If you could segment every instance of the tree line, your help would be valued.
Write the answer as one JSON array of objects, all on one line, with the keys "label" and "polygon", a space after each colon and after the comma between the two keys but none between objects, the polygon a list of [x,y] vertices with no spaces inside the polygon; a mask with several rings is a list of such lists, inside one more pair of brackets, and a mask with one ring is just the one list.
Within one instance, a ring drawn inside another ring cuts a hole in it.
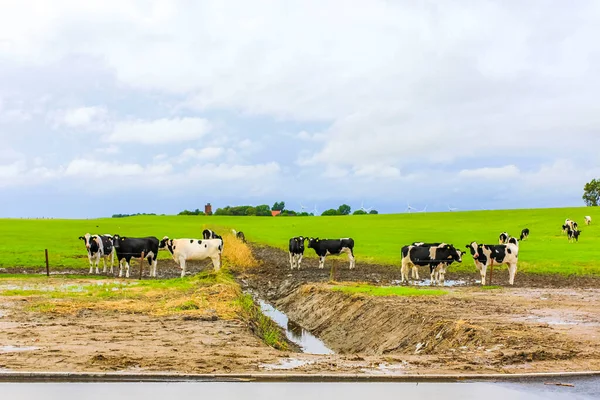
[{"label": "tree line", "polygon": [[[302,211],[300,212],[286,209],[284,200],[279,202],[275,202],[272,207],[266,204],[255,206],[248,205],[238,206],[228,206],[216,209],[213,215],[232,216],[272,216],[272,211],[279,211],[281,216],[315,216],[311,213]],[[346,204],[342,204],[336,209],[328,209],[321,213],[322,216],[341,215],[349,215],[351,212],[351,207]],[[185,210],[181,211],[178,215],[206,215],[203,211],[197,209],[193,211]],[[378,210],[372,210],[368,213],[360,209],[353,212],[352,215],[374,214],[378,214]]]}]

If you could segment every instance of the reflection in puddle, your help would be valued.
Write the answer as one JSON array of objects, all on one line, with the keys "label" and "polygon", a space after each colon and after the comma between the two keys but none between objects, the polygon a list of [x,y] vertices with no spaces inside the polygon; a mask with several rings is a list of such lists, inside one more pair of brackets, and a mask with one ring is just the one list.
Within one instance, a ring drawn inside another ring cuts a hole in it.
[{"label": "reflection in puddle", "polygon": [[263,313],[284,329],[288,339],[299,345],[302,349],[304,353],[317,354],[333,354],[333,351],[328,348],[322,341],[296,323],[292,321],[283,313],[261,299],[256,299],[257,302]]}]

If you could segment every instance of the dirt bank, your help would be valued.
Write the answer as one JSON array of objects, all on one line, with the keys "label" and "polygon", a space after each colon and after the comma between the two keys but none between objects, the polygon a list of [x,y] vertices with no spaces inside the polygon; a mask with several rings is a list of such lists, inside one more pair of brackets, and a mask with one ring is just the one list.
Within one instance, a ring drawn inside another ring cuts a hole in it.
[{"label": "dirt bank", "polygon": [[[507,277],[506,271],[496,271],[495,276],[503,289],[486,290],[473,283],[476,275],[449,273],[447,279],[465,280],[465,287],[448,288],[449,294],[438,297],[372,297],[333,292],[326,283],[329,279],[329,269],[318,270],[316,260],[304,260],[304,267],[299,271],[289,269],[286,252],[260,246],[253,251],[264,263],[250,275],[240,276],[240,282],[261,294],[295,321],[322,339],[331,348],[341,354],[358,354],[362,356],[393,357],[423,369],[486,372],[546,371],[600,369],[600,300],[599,279],[591,277],[568,277],[519,274],[515,288],[502,283]],[[348,270],[345,258],[328,258],[327,265],[336,264],[336,282],[359,281],[388,286],[398,279],[398,270],[392,266],[358,264],[356,269]]]}]

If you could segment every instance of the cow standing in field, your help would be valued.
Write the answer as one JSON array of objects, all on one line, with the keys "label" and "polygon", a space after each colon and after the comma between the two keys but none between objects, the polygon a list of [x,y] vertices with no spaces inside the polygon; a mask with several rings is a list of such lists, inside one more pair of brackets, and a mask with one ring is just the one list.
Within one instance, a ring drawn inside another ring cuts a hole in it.
[{"label": "cow standing in field", "polygon": [[192,239],[188,238],[176,239],[170,239],[166,235],[159,244],[159,248],[167,248],[172,255],[173,260],[180,266],[182,279],[186,273],[186,261],[201,261],[210,258],[212,262],[215,271],[219,271],[221,264],[221,256],[223,247],[223,243],[222,239]]},{"label": "cow standing in field", "polygon": [[481,284],[485,286],[486,278],[486,274],[488,266],[507,264],[509,272],[509,284],[513,285],[517,270],[518,254],[518,246],[512,243],[500,245],[495,245],[477,244],[476,242],[472,242],[465,248],[469,249],[477,268],[480,272],[481,278]]},{"label": "cow standing in field", "polygon": [[96,266],[96,274],[99,274],[99,266],[100,258],[102,258],[104,266],[103,269],[103,273],[107,272],[106,259],[110,254],[111,258],[111,267],[110,272],[113,273],[114,263],[114,252],[111,235],[91,235],[87,232],[84,236],[80,236],[79,239],[84,241],[87,250],[90,267],[89,274],[93,273],[93,267]]},{"label": "cow standing in field", "polygon": [[524,240],[528,238],[530,232],[528,228],[524,228],[521,232],[519,240],[523,241]]},{"label": "cow standing in field", "polygon": [[314,249],[319,258],[319,268],[324,268],[325,259],[327,255],[338,255],[345,252],[348,256],[349,262],[349,269],[355,268],[355,260],[353,252],[354,245],[354,241],[352,238],[332,239],[309,238],[307,247]]},{"label": "cow standing in field", "polygon": [[119,263],[119,277],[122,277],[123,273],[123,261],[125,261],[126,267],[126,278],[129,278],[130,264],[131,258],[140,258],[143,253],[150,266],[150,276],[156,277],[157,273],[157,261],[159,246],[159,239],[153,236],[138,238],[122,237],[119,235],[113,235],[113,243]]},{"label": "cow standing in field", "polygon": [[586,225],[590,225],[591,223],[591,216],[586,216],[584,217],[585,223]]},{"label": "cow standing in field", "polygon": [[239,232],[234,229],[232,229],[232,232],[236,238],[240,240],[244,243],[247,243],[246,240],[244,233],[241,231],[239,231]]},{"label": "cow standing in field", "polygon": [[582,231],[581,231],[577,229],[571,229],[570,226],[567,230],[568,241],[571,243],[573,240],[578,241],[578,238]]},{"label": "cow standing in field", "polygon": [[300,269],[302,259],[305,248],[304,242],[308,239],[302,236],[297,236],[299,237],[294,237],[289,239],[289,251],[290,265],[292,270],[295,268]]},{"label": "cow standing in field", "polygon": [[506,244],[508,242],[509,236],[507,232],[502,232],[499,236],[499,244]]},{"label": "cow standing in field", "polygon": [[401,282],[409,282],[409,268],[412,268],[412,275],[413,279],[419,280],[418,270],[418,266],[429,266],[430,270],[431,285],[444,284],[445,276],[448,267],[455,261],[461,263],[463,251],[455,249],[453,245],[444,243],[437,243],[427,244],[420,242],[415,242],[413,245],[403,246],[401,250],[402,259],[401,274]]}]

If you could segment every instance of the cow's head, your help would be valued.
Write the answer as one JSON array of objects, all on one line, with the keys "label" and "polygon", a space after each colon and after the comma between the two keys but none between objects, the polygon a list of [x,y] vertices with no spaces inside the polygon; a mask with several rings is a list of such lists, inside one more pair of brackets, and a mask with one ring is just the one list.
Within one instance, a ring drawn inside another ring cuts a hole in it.
[{"label": "cow's head", "polygon": [[159,249],[163,249],[167,247],[168,246],[172,246],[172,239],[169,239],[169,237],[165,235],[159,243]]},{"label": "cow's head", "polygon": [[79,239],[79,240],[83,240],[85,244],[86,248],[87,249],[89,250],[91,246],[91,237],[90,233],[86,233],[84,236],[80,236]]},{"label": "cow's head", "polygon": [[116,234],[112,236],[113,246],[116,249],[120,248],[120,243],[126,239],[126,237],[121,237],[120,235]]},{"label": "cow's head", "polygon": [[474,241],[467,245],[466,246],[466,247],[470,252],[473,258],[476,260],[479,258],[480,254],[479,255],[480,247],[477,243],[477,242]]},{"label": "cow's head", "polygon": [[312,238],[307,238],[308,244],[307,248],[315,248],[315,247],[318,243],[319,242],[319,238],[314,238],[310,237]]}]

